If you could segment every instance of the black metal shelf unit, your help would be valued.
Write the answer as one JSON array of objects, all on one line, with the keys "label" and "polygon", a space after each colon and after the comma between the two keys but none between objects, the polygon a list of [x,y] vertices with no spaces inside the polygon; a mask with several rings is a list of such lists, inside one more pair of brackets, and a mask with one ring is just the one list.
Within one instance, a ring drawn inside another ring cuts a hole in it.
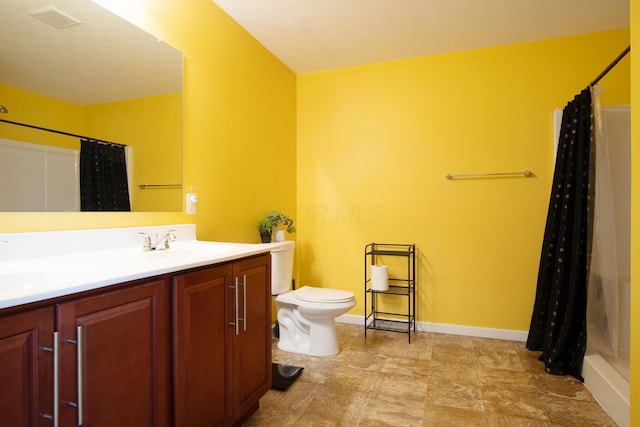
[{"label": "black metal shelf unit", "polygon": [[[364,334],[366,339],[368,329],[407,333],[409,343],[411,343],[411,331],[416,332],[416,249],[415,244],[402,244],[370,243],[365,246],[364,257],[364,265],[365,269],[364,276],[365,297]],[[389,275],[389,290],[374,290],[371,286],[371,266],[376,264],[378,259],[386,256],[406,258],[406,273],[399,277]],[[382,298],[387,295],[393,298],[406,297],[406,313],[384,311],[380,310],[378,298]]]}]

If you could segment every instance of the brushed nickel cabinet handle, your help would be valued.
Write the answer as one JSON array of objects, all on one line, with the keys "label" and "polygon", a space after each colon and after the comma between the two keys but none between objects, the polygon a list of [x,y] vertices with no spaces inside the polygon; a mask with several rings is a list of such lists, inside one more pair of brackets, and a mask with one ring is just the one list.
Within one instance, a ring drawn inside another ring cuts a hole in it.
[{"label": "brushed nickel cabinet handle", "polygon": [[52,332],[53,339],[53,343],[52,347],[42,346],[39,347],[41,351],[51,352],[53,356],[53,383],[52,381],[53,391],[52,396],[53,398],[51,414],[40,412],[39,416],[48,420],[52,420],[53,427],[58,427],[59,423],[58,406],[59,408],[59,349],[58,345],[59,343],[58,332]]},{"label": "brushed nickel cabinet handle", "polygon": [[80,427],[83,423],[83,356],[82,345],[83,343],[82,326],[77,326],[77,394],[77,412],[78,424]]},{"label": "brushed nickel cabinet handle", "polygon": [[54,331],[53,336],[53,427],[59,427],[59,333]]},{"label": "brushed nickel cabinet handle", "polygon": [[246,289],[247,285],[246,280],[246,275],[243,275],[243,330],[246,331],[247,329],[247,294]]},{"label": "brushed nickel cabinet handle", "polygon": [[236,276],[235,281],[235,286],[228,287],[234,289],[235,312],[235,322],[230,322],[230,325],[234,325],[235,327],[235,336],[239,335],[239,315],[238,310],[239,312],[238,289],[238,280]]}]

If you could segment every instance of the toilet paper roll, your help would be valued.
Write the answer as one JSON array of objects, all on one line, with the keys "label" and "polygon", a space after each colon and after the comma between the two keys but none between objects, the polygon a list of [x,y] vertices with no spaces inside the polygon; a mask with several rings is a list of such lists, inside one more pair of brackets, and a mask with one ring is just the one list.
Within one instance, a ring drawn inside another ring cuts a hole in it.
[{"label": "toilet paper roll", "polygon": [[388,290],[389,286],[388,277],[388,267],[385,265],[371,265],[371,290],[381,291]]}]

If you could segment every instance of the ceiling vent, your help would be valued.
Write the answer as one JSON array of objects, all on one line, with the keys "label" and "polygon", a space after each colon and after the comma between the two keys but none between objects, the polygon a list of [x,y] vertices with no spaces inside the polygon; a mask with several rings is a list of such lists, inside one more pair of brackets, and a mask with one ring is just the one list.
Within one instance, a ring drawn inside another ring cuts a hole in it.
[{"label": "ceiling vent", "polygon": [[65,13],[53,6],[48,6],[27,12],[34,17],[58,29],[67,28],[76,25],[81,24],[81,21]]}]

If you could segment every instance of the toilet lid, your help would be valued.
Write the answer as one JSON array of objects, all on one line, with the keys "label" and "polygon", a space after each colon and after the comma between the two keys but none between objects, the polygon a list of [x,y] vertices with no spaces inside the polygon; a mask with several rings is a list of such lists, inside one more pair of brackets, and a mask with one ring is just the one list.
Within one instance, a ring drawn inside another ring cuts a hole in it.
[{"label": "toilet lid", "polygon": [[298,299],[309,302],[346,302],[352,300],[355,295],[351,292],[336,289],[320,288],[308,286],[304,286],[299,289],[293,291],[294,296]]}]

